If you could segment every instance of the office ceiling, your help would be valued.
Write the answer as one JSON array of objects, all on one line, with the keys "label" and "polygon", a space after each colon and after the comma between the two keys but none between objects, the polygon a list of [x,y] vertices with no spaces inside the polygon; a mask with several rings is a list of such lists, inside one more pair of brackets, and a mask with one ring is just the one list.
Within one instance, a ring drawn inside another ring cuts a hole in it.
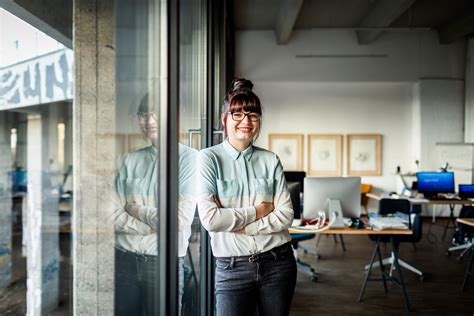
[{"label": "office ceiling", "polygon": [[450,43],[474,33],[474,1],[470,0],[234,0],[234,14],[236,30],[275,30],[278,42],[285,45],[290,39],[292,30],[330,28],[352,29],[357,33],[359,44],[370,44],[386,32],[395,31],[409,31],[413,29],[433,29],[438,31],[441,43]]}]

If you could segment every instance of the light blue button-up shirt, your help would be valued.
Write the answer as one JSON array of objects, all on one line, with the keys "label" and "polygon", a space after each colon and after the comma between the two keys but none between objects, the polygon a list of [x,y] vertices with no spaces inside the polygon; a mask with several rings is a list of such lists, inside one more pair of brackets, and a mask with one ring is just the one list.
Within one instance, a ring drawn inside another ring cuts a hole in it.
[{"label": "light blue button-up shirt", "polygon": [[[261,148],[252,146],[241,152],[232,147],[226,139],[222,144],[202,150],[199,155],[198,180],[198,208],[202,224],[210,233],[213,252],[215,257],[243,256],[267,251],[290,241],[288,230],[292,222],[294,214],[281,163],[276,154]],[[274,204],[274,210],[267,216],[257,220],[255,206],[263,202],[269,202]],[[214,200],[215,196],[220,202],[222,207],[220,209]],[[238,233],[234,231],[245,229],[245,233]]]},{"label": "light blue button-up shirt", "polygon": [[[158,254],[158,248],[156,232],[158,228],[157,191],[157,180],[158,153],[154,146],[147,146],[127,154],[120,168],[116,179],[114,196],[112,200],[113,204],[109,217],[113,222],[115,229],[116,248],[142,254],[154,255]],[[189,242],[189,238],[191,234],[191,225],[194,217],[195,207],[194,191],[196,186],[193,182],[195,177],[197,150],[179,144],[179,190],[178,217],[178,253],[180,257],[185,256]],[[124,207],[127,202],[134,202],[141,205],[137,219],[125,212]]]}]

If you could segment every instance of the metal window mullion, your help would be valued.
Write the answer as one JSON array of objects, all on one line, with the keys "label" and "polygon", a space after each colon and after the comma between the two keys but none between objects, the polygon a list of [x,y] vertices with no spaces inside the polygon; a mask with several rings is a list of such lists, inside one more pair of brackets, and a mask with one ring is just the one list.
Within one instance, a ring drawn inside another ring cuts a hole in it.
[{"label": "metal window mullion", "polygon": [[160,55],[165,54],[161,56],[160,85],[161,98],[160,107],[160,147],[158,163],[159,171],[158,199],[159,203],[159,228],[158,239],[160,263],[160,274],[159,283],[160,295],[159,315],[176,315],[178,310],[178,231],[177,227],[178,205],[178,150],[179,86],[179,0],[162,1],[158,0],[161,11],[166,14],[160,14],[162,34]]}]

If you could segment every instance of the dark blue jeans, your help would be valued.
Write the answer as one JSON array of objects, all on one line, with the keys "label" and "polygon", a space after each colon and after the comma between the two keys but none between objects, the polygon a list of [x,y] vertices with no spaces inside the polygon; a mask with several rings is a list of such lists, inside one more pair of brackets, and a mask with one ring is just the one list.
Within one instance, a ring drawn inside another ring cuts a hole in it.
[{"label": "dark blue jeans", "polygon": [[216,258],[216,287],[216,303],[217,315],[254,315],[257,310],[259,316],[266,315],[276,316],[289,314],[293,295],[296,283],[296,263],[291,245],[288,243],[257,255],[240,257],[222,258]]},{"label": "dark blue jeans", "polygon": [[[116,250],[115,253],[115,315],[157,315],[159,312],[159,282],[159,263],[158,256],[141,255],[126,251]],[[184,286],[184,258],[180,257],[178,262],[179,268],[179,295],[178,300],[180,312]]]}]

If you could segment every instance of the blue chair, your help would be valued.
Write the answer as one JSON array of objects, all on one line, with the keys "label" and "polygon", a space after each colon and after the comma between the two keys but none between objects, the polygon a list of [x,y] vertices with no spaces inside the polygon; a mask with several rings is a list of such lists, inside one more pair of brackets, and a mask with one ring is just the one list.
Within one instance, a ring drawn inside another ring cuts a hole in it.
[{"label": "blue chair", "polygon": [[[298,270],[309,276],[313,282],[317,282],[317,276],[313,268],[308,264],[300,260],[297,255],[297,250],[300,242],[311,239],[315,238],[315,234],[291,234],[291,241],[295,256]],[[301,189],[300,183],[296,182],[288,182],[288,187],[290,194],[292,202],[294,214],[295,219],[301,219],[300,195]]]}]

